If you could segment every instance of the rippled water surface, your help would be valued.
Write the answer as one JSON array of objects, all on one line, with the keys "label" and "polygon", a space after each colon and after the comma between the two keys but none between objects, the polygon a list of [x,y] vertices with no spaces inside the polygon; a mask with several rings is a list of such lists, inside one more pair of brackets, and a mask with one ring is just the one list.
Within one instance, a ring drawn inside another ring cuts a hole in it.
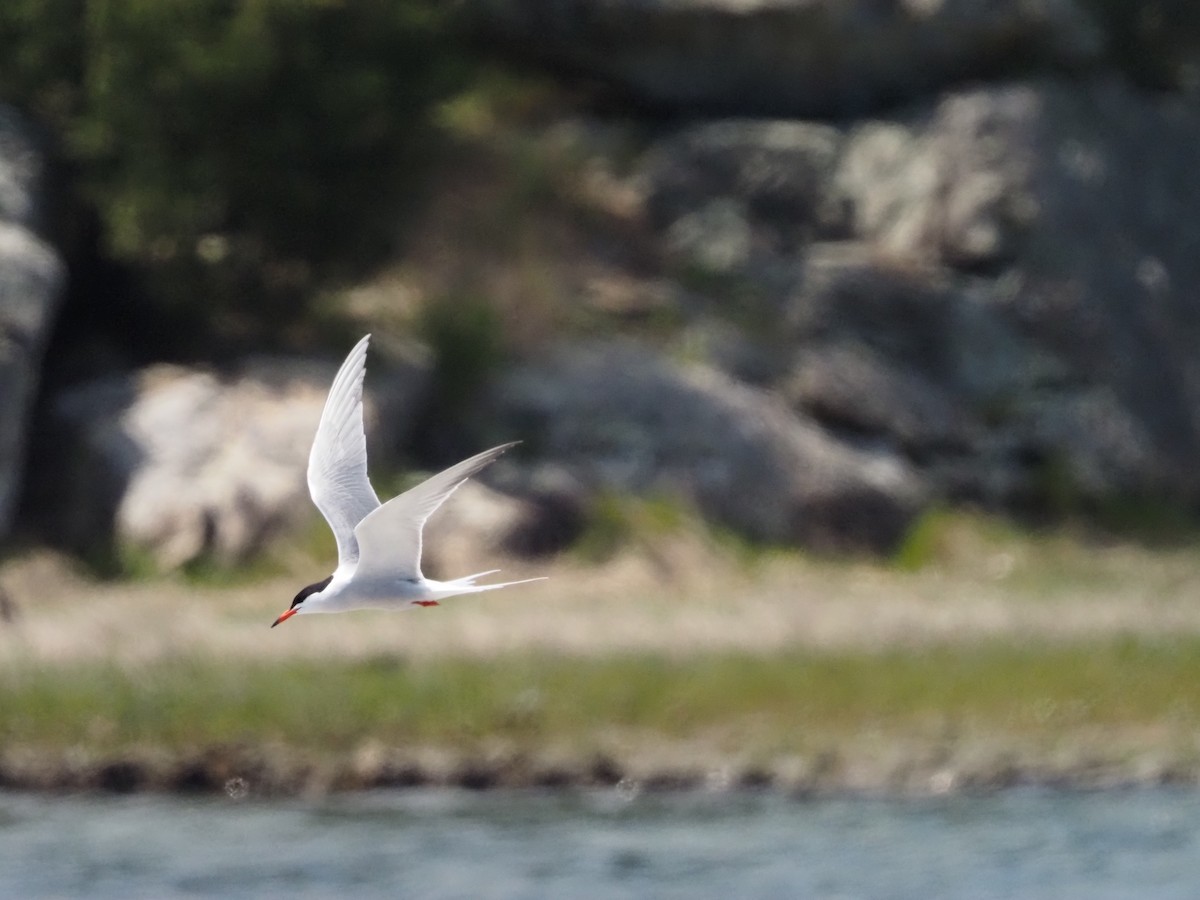
[{"label": "rippled water surface", "polygon": [[1015,791],[992,796],[902,800],[858,799],[793,800],[774,795],[707,794],[655,796],[611,792],[564,794],[412,791],[281,802],[221,799],[50,797],[0,793],[0,897],[231,897],[586,898],[655,897],[720,898],[1194,898],[1200,895],[1200,793],[1141,789],[1090,793]]}]

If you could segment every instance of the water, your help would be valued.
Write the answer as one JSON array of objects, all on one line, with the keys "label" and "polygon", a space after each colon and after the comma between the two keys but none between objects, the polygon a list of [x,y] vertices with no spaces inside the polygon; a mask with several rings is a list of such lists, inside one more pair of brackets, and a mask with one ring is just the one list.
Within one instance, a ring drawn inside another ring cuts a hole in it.
[{"label": "water", "polygon": [[793,800],[775,795],[632,796],[617,791],[588,794],[471,793],[450,791],[398,792],[283,802],[220,799],[48,797],[0,793],[0,897],[164,898],[168,897],[641,898],[1064,898],[1195,898],[1200,887],[1200,793],[1140,789],[1090,793],[1015,791],[990,796],[900,800],[858,799]]}]

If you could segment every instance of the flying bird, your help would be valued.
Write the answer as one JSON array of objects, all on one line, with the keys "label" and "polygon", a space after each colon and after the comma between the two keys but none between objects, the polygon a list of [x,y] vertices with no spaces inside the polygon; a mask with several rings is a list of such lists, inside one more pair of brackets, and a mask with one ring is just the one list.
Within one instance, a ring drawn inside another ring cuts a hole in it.
[{"label": "flying bird", "polygon": [[351,350],[332,383],[310,454],[306,480],[313,500],[335,535],[339,565],[329,577],[303,588],[292,601],[291,606],[274,621],[272,628],[297,614],[338,612],[359,609],[399,610],[438,605],[441,600],[455,595],[487,591],[544,579],[536,578],[497,584],[476,584],[476,579],[499,571],[492,570],[445,582],[425,578],[421,571],[422,531],[427,520],[458,487],[517,443],[513,442],[494,447],[453,466],[381,505],[368,479],[362,398],[369,333]]}]

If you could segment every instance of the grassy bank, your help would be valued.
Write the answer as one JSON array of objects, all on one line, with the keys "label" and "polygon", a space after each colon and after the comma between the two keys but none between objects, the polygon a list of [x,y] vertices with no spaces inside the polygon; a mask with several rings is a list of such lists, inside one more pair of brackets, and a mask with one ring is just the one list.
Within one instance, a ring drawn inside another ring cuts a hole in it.
[{"label": "grassy bank", "polygon": [[183,577],[100,582],[51,553],[13,559],[0,573],[15,606],[14,619],[0,626],[0,783],[33,787],[222,787],[231,781],[274,792],[405,783],[538,784],[750,782],[821,788],[928,789],[1054,779],[1089,783],[1167,778],[1200,784],[1200,606],[1200,548],[1191,537],[1160,545],[1070,531],[1028,534],[987,521],[942,516],[929,521],[900,561],[828,560],[774,551],[747,555],[701,531],[687,530],[624,543],[622,551],[600,562],[565,556],[534,565],[471,558],[477,568],[499,564],[510,577],[549,575],[549,581],[402,615],[371,613],[299,618],[276,630],[268,627],[309,573],[327,571],[325,559],[288,559],[283,573],[220,583]]},{"label": "grassy bank", "polygon": [[1200,638],[1183,641],[1147,642],[1120,639],[1068,645],[1015,647],[1004,643],[865,653],[718,654],[674,659],[646,655],[587,659],[525,655],[487,659],[437,659],[410,665],[393,658],[314,664],[292,661],[261,665],[245,661],[186,660],[129,669],[94,665],[7,673],[0,689],[0,741],[58,746],[86,743],[108,750],[143,744],[175,747],[223,741],[269,741],[334,751],[348,749],[367,739],[471,748],[495,738],[536,747],[546,742],[580,748],[599,747],[614,735],[684,741],[703,740],[724,751],[787,752],[876,729],[902,734],[992,733],[1048,741],[1079,728],[1176,730],[1182,734],[1200,728],[1200,704],[1193,702],[1200,677]]},{"label": "grassy bank", "polygon": [[[915,771],[995,779],[1008,770],[1055,766],[1065,772],[1101,768],[1121,776],[1135,776],[1150,764],[1190,772],[1200,754],[1200,708],[1194,702],[1194,687],[1200,680],[1200,639],[1145,641],[1126,639],[1034,646],[998,642],[878,652],[781,652],[768,655],[708,654],[671,659],[656,655],[581,658],[525,654],[484,659],[446,658],[407,664],[398,657],[318,664],[204,659],[164,661],[131,670],[103,664],[6,672],[0,687],[0,746],[49,760],[84,753],[96,760],[160,757],[177,759],[216,748],[256,748],[253,766],[224,758],[222,772],[264,768],[263,747],[307,778],[316,769],[362,768],[363,755],[373,756],[375,770],[423,759],[442,769],[519,760],[553,761],[581,773],[596,758],[610,759],[620,771],[713,771],[729,765],[773,778],[789,765],[833,784],[884,784]],[[358,772],[368,784],[380,773]]]}]

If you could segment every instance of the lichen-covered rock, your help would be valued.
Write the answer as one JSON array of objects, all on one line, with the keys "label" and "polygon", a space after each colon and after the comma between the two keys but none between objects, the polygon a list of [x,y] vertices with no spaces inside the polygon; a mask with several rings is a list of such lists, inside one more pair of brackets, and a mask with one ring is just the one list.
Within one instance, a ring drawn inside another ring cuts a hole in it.
[{"label": "lichen-covered rock", "polygon": [[895,121],[863,124],[849,135],[838,179],[851,201],[856,233],[892,258],[944,269],[957,290],[974,295],[974,333],[918,329],[968,363],[976,357],[970,338],[1008,334],[995,346],[1008,345],[991,376],[1008,371],[1009,390],[990,398],[992,425],[1009,433],[1030,461],[1053,459],[1088,496],[1127,492],[1200,496],[1195,460],[1200,449],[1200,310],[1193,301],[1200,288],[1200,180],[1195,177],[1195,148],[1200,142],[1200,107],[1183,99],[1144,95],[1112,79],[1088,83],[1042,82],[982,87],[947,96],[931,108]]},{"label": "lichen-covered rock", "polygon": [[689,126],[655,143],[641,161],[637,178],[651,221],[666,231],[669,243],[679,256],[716,271],[730,271],[764,256],[794,253],[811,240],[845,235],[847,216],[834,178],[843,136],[835,127],[795,121],[722,120]]},{"label": "lichen-covered rock", "polygon": [[965,448],[971,441],[971,416],[960,399],[944,386],[916,369],[899,367],[859,341],[849,340],[809,346],[797,354],[797,364],[784,384],[785,395],[796,408],[804,410],[829,426],[868,435],[887,434],[916,456],[934,453],[950,448]]},{"label": "lichen-covered rock", "polygon": [[[1200,179],[1194,178],[1194,148],[1200,144],[1200,106],[1188,98],[1144,94],[1111,77],[981,85],[897,111],[894,117],[833,126],[734,119],[689,125],[656,140],[638,163],[648,219],[660,236],[666,259],[707,268],[717,279],[690,279],[689,322],[676,347],[711,360],[736,377],[781,392],[797,411],[848,443],[874,442],[902,453],[943,497],[976,497],[995,504],[1025,503],[1052,478],[1079,500],[1128,495],[1200,499],[1200,307]],[[736,336],[702,323],[715,315],[738,324]]]},{"label": "lichen-covered rock", "polygon": [[[158,568],[171,569],[206,555],[226,563],[242,559],[273,534],[312,515],[305,477],[308,455],[335,366],[324,363],[266,358],[250,360],[233,376],[167,365],[89,383],[64,391],[53,402],[54,429],[62,454],[50,455],[42,478],[52,480],[44,513],[57,537],[82,548],[94,547],[98,539],[109,534],[118,548],[135,548],[151,556]],[[411,361],[389,375],[373,372],[368,379],[365,414],[370,458],[374,466],[385,466],[411,426],[428,381],[426,364]]]},{"label": "lichen-covered rock", "polygon": [[923,487],[911,468],[893,452],[865,450],[834,439],[770,394],[736,382],[705,366],[680,367],[655,354],[624,342],[566,346],[503,377],[488,399],[487,408],[512,433],[524,434],[540,456],[565,468],[590,487],[643,495],[666,494],[686,498],[712,519],[759,540],[828,548],[888,548],[895,543],[923,502]]}]

